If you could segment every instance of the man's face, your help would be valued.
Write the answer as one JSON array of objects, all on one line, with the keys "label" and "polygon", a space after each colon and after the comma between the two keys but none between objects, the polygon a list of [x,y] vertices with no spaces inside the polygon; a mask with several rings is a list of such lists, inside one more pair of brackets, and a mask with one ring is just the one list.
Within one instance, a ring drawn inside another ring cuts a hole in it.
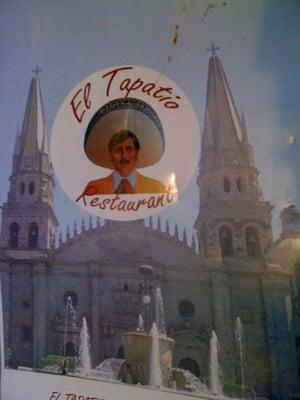
[{"label": "man's face", "polygon": [[125,177],[129,176],[134,169],[137,161],[138,155],[138,151],[135,147],[133,140],[131,136],[123,141],[113,146],[111,150],[111,159],[117,172],[122,176]]}]

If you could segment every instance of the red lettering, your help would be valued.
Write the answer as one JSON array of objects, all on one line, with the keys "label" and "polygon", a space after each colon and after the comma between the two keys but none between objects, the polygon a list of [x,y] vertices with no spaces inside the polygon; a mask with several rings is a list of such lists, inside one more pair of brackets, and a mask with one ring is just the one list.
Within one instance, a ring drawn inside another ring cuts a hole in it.
[{"label": "red lettering", "polygon": [[158,196],[157,200],[157,204],[161,206],[162,207],[164,207],[164,201],[163,203],[164,198],[164,194],[159,196]]},{"label": "red lettering", "polygon": [[129,202],[127,206],[127,211],[137,211],[143,203],[146,200],[144,199],[142,200],[137,201],[139,202],[131,201]]},{"label": "red lettering", "polygon": [[[161,86],[157,87],[155,83],[151,82],[146,83],[139,77],[133,81],[129,78],[123,79],[119,86],[120,91],[126,91],[124,98],[128,98],[132,92],[139,90],[144,93],[157,99],[168,109],[174,109],[179,108],[179,105],[172,96],[173,94],[173,87],[165,87]],[[121,67],[112,70],[106,73],[102,77],[104,78],[109,77],[109,79],[106,88],[106,96],[109,96],[112,86],[114,80],[117,74],[121,71],[127,70],[131,70],[135,67]],[[78,120],[82,119],[83,114],[78,114],[77,110],[79,107],[81,102],[75,103],[75,95],[74,97],[72,107],[73,107],[73,111],[77,119]],[[89,108],[88,105],[90,106],[89,97],[89,88],[86,88],[87,96],[84,95],[85,108]],[[175,98],[180,100],[180,96],[176,95]],[[86,111],[84,109],[83,113]]]},{"label": "red lettering", "polygon": [[[81,395],[72,393],[69,393],[65,394],[65,400],[104,400],[106,399],[95,397],[96,396],[91,396]],[[53,394],[57,393],[59,392],[53,392]],[[60,396],[60,393],[59,394]]]},{"label": "red lettering", "polygon": [[59,392],[52,392],[51,396],[50,396],[49,400],[59,400],[61,395],[61,393]]},{"label": "red lettering", "polygon": [[140,88],[144,83],[141,79],[138,78],[137,80],[133,82],[133,84],[129,87],[128,87],[126,96],[124,97],[127,98],[128,98],[130,92],[133,91],[134,91]]},{"label": "red lettering", "polygon": [[70,104],[72,108],[73,113],[76,119],[79,123],[81,123],[83,119],[83,117],[87,109],[91,108],[91,102],[89,98],[90,95],[91,85],[90,83],[87,83],[84,88],[83,91],[83,101],[85,108],[83,109],[79,106],[82,104],[82,100],[78,99],[79,95],[82,91],[82,87],[76,92],[71,101]]},{"label": "red lettering", "polygon": [[84,88],[84,102],[87,109],[90,109],[91,105],[90,97],[91,85],[90,83],[87,83]]},{"label": "red lettering", "polygon": [[152,91],[155,87],[156,86],[155,83],[149,83],[143,86],[145,87],[142,88],[142,92],[147,94],[150,95],[151,95],[151,89]]},{"label": "red lettering", "polygon": [[124,200],[122,200],[119,204],[117,208],[119,211],[126,211],[125,207],[126,205],[126,201]]},{"label": "red lettering", "polygon": [[139,200],[137,206],[137,211],[139,209],[141,205],[143,205],[147,204],[147,200],[145,199],[141,199],[143,200]]},{"label": "red lettering", "polygon": [[[136,212],[143,206],[149,209],[161,207],[162,208],[168,203],[173,203],[176,199],[176,188],[174,185],[170,184],[166,193],[153,195],[148,198],[142,198],[136,201],[127,201],[124,197],[117,194],[112,198],[102,196],[98,197],[93,197],[89,199],[86,199],[86,195],[90,196],[95,194],[87,194],[85,190],[76,200],[76,202],[82,201],[83,205],[93,207],[98,207],[103,210],[107,209],[111,211],[118,210],[116,211],[131,212]],[[56,400],[55,398],[48,400]],[[74,400],[72,399],[65,399],[68,400]]]},{"label": "red lettering", "polygon": [[122,81],[120,85],[120,90],[128,90],[128,85],[129,85],[131,81],[130,79],[126,79]]},{"label": "red lettering", "polygon": [[151,196],[148,201],[147,207],[150,208],[157,208],[159,206],[164,207],[163,198],[164,200],[164,195],[161,195],[157,197]]},{"label": "red lettering", "polygon": [[167,92],[168,94],[172,94],[172,90],[174,90],[170,87],[163,88],[165,87],[161,87],[153,93],[153,97],[156,98],[160,98],[164,96],[160,96],[158,95],[162,93],[163,92]]},{"label": "red lettering", "polygon": [[[157,99],[168,109],[174,109],[179,108],[179,104],[175,100],[172,95],[173,95],[173,87],[165,87],[161,86],[157,87],[155,83],[151,82],[145,83],[140,76],[133,81],[129,78],[123,79],[119,85],[119,89],[126,92],[124,98],[128,98],[132,92],[139,90],[144,93]],[[106,96],[109,96],[115,78],[120,71],[131,70],[135,67],[120,67],[112,70],[104,74],[102,77],[103,78],[109,77],[108,82],[106,88]],[[78,113],[77,110],[82,102],[80,101],[76,103],[75,100],[77,92],[72,102],[73,111],[78,121],[82,120],[83,115]],[[90,108],[89,93],[90,88],[86,87],[86,93],[84,93],[84,101],[86,109]],[[180,96],[176,95],[175,98],[180,100]],[[86,111],[84,109],[83,113]]]},{"label": "red lettering", "polygon": [[159,102],[161,102],[172,99],[172,97],[168,96],[166,97],[164,97],[160,98]]},{"label": "red lettering", "polygon": [[88,184],[83,192],[75,201],[77,202],[83,198],[83,202],[85,206],[86,204],[85,196],[91,196],[96,194],[97,192],[97,187],[92,185]]},{"label": "red lettering", "polygon": [[174,200],[175,190],[175,186],[171,185],[169,185],[168,188],[167,195],[167,199],[168,203],[172,203]]},{"label": "red lettering", "polygon": [[169,101],[165,103],[164,106],[169,109],[174,109],[179,108],[179,104],[173,101]]},{"label": "red lettering", "polygon": [[104,199],[101,205],[101,202],[99,208],[104,210],[105,208],[106,210],[106,205],[110,205],[108,204],[112,201],[109,199]]},{"label": "red lettering", "polygon": [[113,81],[113,80],[119,71],[126,70],[130,70],[134,68],[132,67],[119,67],[121,68],[117,68],[107,73],[102,76],[104,78],[110,75],[112,75],[111,76],[108,83],[106,90],[106,96],[109,96],[111,85]]},{"label": "red lettering", "polygon": [[107,209],[106,208],[106,205],[109,205],[110,201],[110,199],[104,199],[102,204],[104,205],[101,207],[99,207],[103,210]]},{"label": "red lettering", "polygon": [[155,197],[153,196],[151,196],[148,201],[147,207],[150,208],[156,208],[155,201]]},{"label": "red lettering", "polygon": [[134,208],[135,202],[129,201],[129,202],[127,206],[127,211],[129,211],[133,210],[134,212]]},{"label": "red lettering", "polygon": [[99,199],[97,198],[93,198],[90,203],[91,206],[94,207],[98,206],[99,204],[98,203]]},{"label": "red lettering", "polygon": [[112,210],[116,209],[117,205],[115,205],[115,202],[120,199],[120,196],[118,195],[116,196],[114,197],[116,198],[113,198],[111,203],[110,210]]},{"label": "red lettering", "polygon": [[140,200],[137,201],[139,202],[129,202],[127,206],[127,211],[133,211],[135,212],[139,210],[137,209],[139,209],[141,205],[145,205],[148,202],[144,199]]},{"label": "red lettering", "polygon": [[83,90],[81,89],[79,89],[73,97],[70,103],[72,107],[72,110],[75,116],[75,117],[79,123],[81,123],[84,112],[80,115],[77,114],[77,110],[79,107],[81,103],[81,101],[79,101],[75,106],[75,99],[76,99],[78,94]]},{"label": "red lettering", "polygon": [[86,207],[85,193],[84,191],[75,201],[77,202],[83,198],[83,202]]}]

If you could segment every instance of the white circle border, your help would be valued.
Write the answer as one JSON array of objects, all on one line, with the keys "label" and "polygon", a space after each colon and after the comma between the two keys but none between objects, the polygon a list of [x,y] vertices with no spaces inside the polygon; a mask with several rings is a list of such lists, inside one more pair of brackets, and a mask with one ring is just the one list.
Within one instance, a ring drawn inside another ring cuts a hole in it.
[{"label": "white circle border", "polygon": [[[51,138],[51,156],[54,170],[60,184],[68,196],[78,205],[86,211],[105,219],[125,221],[135,220],[147,217],[160,211],[177,200],[188,184],[198,164],[200,149],[200,136],[197,118],[192,106],[188,99],[182,91],[174,82],[164,75],[149,68],[132,65],[121,65],[100,70],[85,78],[72,89],[61,104],[54,121]],[[153,166],[139,169],[143,175],[160,180],[168,187],[170,180],[175,181],[178,193],[173,196],[172,201],[168,202],[166,198],[156,203],[154,197],[158,199],[158,195],[152,194],[119,195],[118,205],[122,202],[121,206],[115,207],[118,202],[114,201],[114,208],[107,206],[103,209],[103,198],[108,199],[112,202],[116,195],[98,195],[99,201],[97,205],[91,205],[90,196],[80,197],[87,183],[92,180],[105,177],[110,174],[111,170],[94,165],[87,157],[84,150],[84,138],[88,124],[98,110],[107,103],[116,99],[124,98],[127,94],[129,98],[139,99],[149,104],[158,115],[164,130],[165,150],[161,160]],[[142,199],[147,199],[147,205],[142,205],[135,211],[125,211],[125,202],[137,202]],[[149,88],[147,84],[153,83],[157,86],[151,91],[143,92],[143,88]],[[178,103],[178,108],[168,108],[168,104],[173,106]],[[159,88],[169,88],[163,91],[158,92]],[[138,89],[128,91],[132,87]],[[165,100],[161,96],[170,98]],[[144,84],[139,87],[140,81]],[[149,209],[149,200],[152,205]]]}]

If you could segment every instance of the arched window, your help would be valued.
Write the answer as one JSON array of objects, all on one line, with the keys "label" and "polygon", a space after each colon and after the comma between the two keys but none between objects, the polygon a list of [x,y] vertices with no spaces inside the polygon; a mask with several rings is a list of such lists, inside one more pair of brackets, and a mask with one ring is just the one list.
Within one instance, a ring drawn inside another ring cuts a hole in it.
[{"label": "arched window", "polygon": [[180,302],[178,306],[178,310],[181,316],[185,318],[186,319],[191,319],[195,311],[195,307],[194,307],[193,303],[187,300],[184,300]]},{"label": "arched window", "polygon": [[238,178],[236,182],[236,184],[237,188],[240,193],[244,193],[245,191],[245,186],[244,182],[242,178]]},{"label": "arched window", "polygon": [[29,310],[30,308],[30,302],[27,300],[23,300],[22,304],[23,310]]},{"label": "arched window", "polygon": [[63,299],[65,304],[67,304],[68,300],[69,296],[70,297],[72,302],[72,306],[76,306],[78,302],[78,296],[75,292],[71,291],[68,291],[64,293]]},{"label": "arched window", "polygon": [[19,187],[19,191],[21,195],[23,195],[25,191],[25,186],[24,182],[21,182]]},{"label": "arched window", "polygon": [[201,376],[200,375],[200,371],[198,363],[194,360],[191,358],[187,357],[180,360],[179,367],[180,368],[190,371],[191,373],[197,377]]},{"label": "arched window", "polygon": [[30,222],[28,233],[28,244],[29,248],[33,249],[38,247],[38,235],[39,231],[38,224],[34,222],[32,222],[31,224]]},{"label": "arched window", "polygon": [[73,357],[71,356],[76,356],[76,350],[75,346],[73,342],[67,342],[65,346],[65,355],[68,356]]},{"label": "arched window", "polygon": [[223,188],[226,193],[229,193],[231,189],[231,184],[228,178],[226,176],[223,181]]},{"label": "arched window", "polygon": [[245,234],[246,238],[246,248],[247,256],[252,257],[256,257],[260,255],[261,253],[260,243],[258,234],[256,229],[252,227],[247,227],[246,230]]},{"label": "arched window", "polygon": [[230,228],[226,226],[222,226],[219,231],[219,239],[221,250],[222,256],[228,256],[233,255],[233,239],[232,232]]},{"label": "arched window", "polygon": [[35,190],[35,186],[34,182],[30,182],[29,187],[29,194],[32,195],[34,194]]},{"label": "arched window", "polygon": [[14,223],[11,223],[9,231],[9,247],[12,248],[18,248],[19,244],[19,226],[17,222],[12,222]]},{"label": "arched window", "polygon": [[117,358],[121,359],[125,359],[125,355],[124,348],[123,346],[120,346],[117,352]]}]

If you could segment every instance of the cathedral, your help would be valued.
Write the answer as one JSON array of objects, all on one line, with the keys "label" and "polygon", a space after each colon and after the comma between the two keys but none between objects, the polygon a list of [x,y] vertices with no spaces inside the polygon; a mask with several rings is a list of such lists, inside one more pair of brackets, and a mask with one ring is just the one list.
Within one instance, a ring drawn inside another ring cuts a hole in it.
[{"label": "cathedral", "polygon": [[[272,206],[263,196],[244,117],[239,114],[219,57],[213,53],[209,60],[206,101],[198,177],[200,200],[199,212],[194,226],[197,236],[198,250],[194,239],[189,247],[185,233],[180,240],[177,228],[172,235],[168,224],[162,228],[160,223],[154,228],[152,221],[117,222],[111,221],[83,224],[80,230],[75,224],[72,233],[68,228],[65,241],[56,238],[58,225],[53,198],[55,183],[45,129],[45,120],[39,76],[32,77],[21,133],[16,138],[7,200],[2,207],[0,262],[1,280],[4,306],[5,347],[9,349],[8,366],[14,368],[18,366],[38,367],[41,359],[49,354],[76,355],[83,315],[87,319],[91,340],[92,365],[96,366],[106,358],[124,358],[122,334],[137,327],[138,316],[141,311],[146,278],[140,273],[139,266],[146,265],[153,267],[146,283],[151,297],[158,286],[163,294],[166,332],[175,341],[173,366],[188,369],[201,379],[208,376],[209,343],[212,330],[216,332],[220,345],[219,360],[223,373],[223,381],[241,384],[241,367],[236,338],[236,321],[239,317],[243,325],[244,373],[245,384],[253,386],[257,395],[275,399],[287,399],[298,390],[300,357],[300,214],[294,206],[288,206],[281,213],[282,229],[281,238],[274,242],[272,236]],[[67,304],[74,308],[73,318],[68,321]]]}]

